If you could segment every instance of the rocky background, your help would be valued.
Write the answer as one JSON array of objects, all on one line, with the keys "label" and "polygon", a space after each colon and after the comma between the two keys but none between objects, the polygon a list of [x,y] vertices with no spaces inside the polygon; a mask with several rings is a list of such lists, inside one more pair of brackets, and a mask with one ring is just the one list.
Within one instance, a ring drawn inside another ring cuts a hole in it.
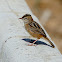
[{"label": "rocky background", "polygon": [[[31,1],[27,0],[26,1],[32,11],[38,18],[41,24],[43,25],[46,30],[54,42],[57,46],[61,53],[62,53],[62,0],[29,0]],[[41,20],[41,19],[43,12],[47,9],[51,10],[51,15],[47,21],[46,22]],[[46,24],[43,24],[41,23],[45,23]]]}]

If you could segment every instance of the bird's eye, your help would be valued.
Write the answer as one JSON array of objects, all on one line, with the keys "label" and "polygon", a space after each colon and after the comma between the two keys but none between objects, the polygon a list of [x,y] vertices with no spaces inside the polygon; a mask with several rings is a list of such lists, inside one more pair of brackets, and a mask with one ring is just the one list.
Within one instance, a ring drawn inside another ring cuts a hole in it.
[{"label": "bird's eye", "polygon": [[28,19],[26,18],[25,18],[23,19]]}]

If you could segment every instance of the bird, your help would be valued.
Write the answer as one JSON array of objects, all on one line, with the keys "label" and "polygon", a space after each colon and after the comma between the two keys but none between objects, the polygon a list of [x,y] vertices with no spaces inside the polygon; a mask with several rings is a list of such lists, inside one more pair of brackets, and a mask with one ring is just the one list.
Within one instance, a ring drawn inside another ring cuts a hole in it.
[{"label": "bird", "polygon": [[47,40],[48,40],[48,41],[51,45],[53,49],[55,47],[53,43],[50,41],[42,27],[38,24],[40,23],[37,23],[37,22],[33,20],[32,16],[30,14],[26,14],[24,15],[20,18],[18,19],[22,19],[24,23],[24,26],[26,30],[26,31],[33,37],[38,39],[36,40],[31,44],[28,46],[33,46],[35,42],[39,39],[43,37],[44,38]]}]

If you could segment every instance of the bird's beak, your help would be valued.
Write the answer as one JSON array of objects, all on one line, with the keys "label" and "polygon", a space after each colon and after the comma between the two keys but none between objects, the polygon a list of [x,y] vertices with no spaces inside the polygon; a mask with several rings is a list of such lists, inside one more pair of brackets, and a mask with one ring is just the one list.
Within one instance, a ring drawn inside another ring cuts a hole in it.
[{"label": "bird's beak", "polygon": [[21,18],[20,18],[18,19],[23,19]]}]

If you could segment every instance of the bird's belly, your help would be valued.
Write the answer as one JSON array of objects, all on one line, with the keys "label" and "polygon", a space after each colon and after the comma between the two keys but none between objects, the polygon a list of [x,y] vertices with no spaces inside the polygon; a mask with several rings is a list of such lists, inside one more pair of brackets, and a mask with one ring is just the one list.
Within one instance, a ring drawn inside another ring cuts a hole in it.
[{"label": "bird's belly", "polygon": [[29,29],[26,29],[29,34],[34,37],[38,39],[39,39],[43,36],[41,34],[37,34],[33,32]]},{"label": "bird's belly", "polygon": [[35,34],[30,32],[31,35],[36,38],[39,39],[43,36],[39,34]]}]

